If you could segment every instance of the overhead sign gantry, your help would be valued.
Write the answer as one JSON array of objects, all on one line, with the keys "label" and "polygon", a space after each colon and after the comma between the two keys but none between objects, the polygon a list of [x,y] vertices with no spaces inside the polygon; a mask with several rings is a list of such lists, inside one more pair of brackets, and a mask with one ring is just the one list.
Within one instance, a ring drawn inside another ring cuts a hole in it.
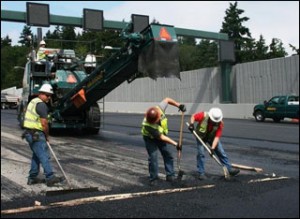
[{"label": "overhead sign gantry", "polygon": [[[17,22],[24,23],[30,26],[34,26],[49,27],[50,25],[69,26],[79,27],[88,30],[99,31],[103,29],[110,29],[123,30],[128,24],[128,22],[124,22],[105,20],[104,19],[102,10],[87,9],[83,9],[83,17],[76,17],[56,15],[50,14],[49,4],[45,4],[26,2],[26,12],[13,11],[7,10],[1,10],[1,21]],[[222,75],[222,97],[223,102],[231,102],[232,99],[231,94],[231,85],[230,81],[231,65],[235,62],[234,45],[233,41],[230,41],[227,34],[223,33],[217,33],[205,31],[180,28],[175,28],[176,36],[184,36],[218,41],[219,45],[219,59]],[[149,16],[138,15],[135,24],[140,27],[134,27],[135,31],[147,23],[149,23]],[[132,15],[132,19],[135,19],[135,15]]]}]

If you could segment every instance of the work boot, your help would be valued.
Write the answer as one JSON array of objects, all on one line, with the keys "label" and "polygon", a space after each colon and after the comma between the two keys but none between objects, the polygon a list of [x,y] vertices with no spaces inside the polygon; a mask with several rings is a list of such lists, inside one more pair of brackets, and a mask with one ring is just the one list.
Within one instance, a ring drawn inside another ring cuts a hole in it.
[{"label": "work boot", "polygon": [[204,174],[199,174],[198,179],[201,180],[206,180],[207,178],[208,177]]},{"label": "work boot", "polygon": [[170,175],[169,175],[167,176],[166,177],[166,181],[169,182],[174,182],[174,176]]},{"label": "work boot", "polygon": [[237,174],[241,171],[238,169],[233,168],[229,170],[229,174],[232,176],[238,175]]},{"label": "work boot", "polygon": [[152,186],[156,186],[158,183],[159,178],[155,178],[150,180],[149,181],[149,185]]},{"label": "work boot", "polygon": [[33,178],[28,178],[27,185],[32,185],[41,183],[45,183],[46,182],[45,179]]},{"label": "work boot", "polygon": [[49,187],[53,186],[57,183],[59,183],[63,181],[63,178],[61,177],[53,176],[53,177],[47,180],[46,181],[46,185]]}]

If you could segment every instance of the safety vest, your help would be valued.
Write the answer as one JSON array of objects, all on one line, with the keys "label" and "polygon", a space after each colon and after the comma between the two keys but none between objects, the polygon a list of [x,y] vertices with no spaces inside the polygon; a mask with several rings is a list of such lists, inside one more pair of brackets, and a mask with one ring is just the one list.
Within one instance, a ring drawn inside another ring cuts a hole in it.
[{"label": "safety vest", "polygon": [[165,114],[161,109],[160,107],[156,106],[160,111],[161,113],[160,123],[158,124],[152,124],[147,122],[146,117],[144,119],[142,124],[142,128],[141,132],[143,136],[147,136],[151,138],[155,138],[144,128],[147,126],[152,127],[154,129],[158,130],[160,134],[168,135],[168,128],[167,119]]},{"label": "safety vest", "polygon": [[28,105],[27,108],[25,115],[24,122],[24,127],[30,129],[34,129],[43,131],[43,129],[42,125],[40,121],[40,116],[37,114],[36,109],[36,105],[39,103],[43,102],[39,97],[32,99]]},{"label": "safety vest", "polygon": [[45,49],[44,48],[40,48],[37,53],[37,60],[42,60],[46,58]]},{"label": "safety vest", "polygon": [[208,113],[204,112],[204,118],[200,124],[199,122],[196,128],[196,131],[200,138],[204,140],[205,141],[213,141],[214,138],[219,127],[219,124],[213,125],[213,129],[209,132],[208,131],[208,123],[209,117]]}]

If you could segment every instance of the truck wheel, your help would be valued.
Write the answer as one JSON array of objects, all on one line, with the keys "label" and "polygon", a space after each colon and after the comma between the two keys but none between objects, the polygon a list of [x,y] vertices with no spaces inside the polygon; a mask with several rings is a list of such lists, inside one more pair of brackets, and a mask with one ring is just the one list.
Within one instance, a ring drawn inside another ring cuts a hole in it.
[{"label": "truck wheel", "polygon": [[265,119],[265,117],[264,117],[262,112],[260,111],[256,111],[255,114],[255,120],[258,122],[263,122]]},{"label": "truck wheel", "polygon": [[99,130],[100,130],[101,116],[100,109],[98,105],[94,105],[90,107],[90,108],[87,112],[86,125],[88,126],[85,129],[85,133],[91,134],[93,135],[98,134]]},{"label": "truck wheel", "polygon": [[22,129],[24,129],[24,121],[25,113],[23,105],[20,105],[18,111],[18,116],[17,118],[19,122],[19,127]]},{"label": "truck wheel", "polygon": [[6,108],[5,103],[1,103],[1,109],[5,109]]}]

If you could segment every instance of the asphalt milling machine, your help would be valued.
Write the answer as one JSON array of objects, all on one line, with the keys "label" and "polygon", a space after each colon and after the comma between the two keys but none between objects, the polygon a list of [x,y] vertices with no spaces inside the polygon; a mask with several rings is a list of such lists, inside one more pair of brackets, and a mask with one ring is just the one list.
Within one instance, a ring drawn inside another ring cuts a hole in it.
[{"label": "asphalt milling machine", "polygon": [[155,79],[158,77],[180,77],[179,56],[177,38],[174,27],[169,25],[151,24],[139,32],[133,32],[134,23],[130,22],[121,32],[120,37],[125,41],[124,46],[116,52],[106,61],[102,64],[94,67],[93,71],[87,71],[84,65],[84,61],[79,60],[76,56],[74,50],[64,49],[45,49],[48,54],[48,59],[43,61],[35,60],[35,54],[30,58],[27,63],[24,70],[22,99],[18,109],[18,119],[21,127],[23,128],[24,117],[27,105],[32,99],[38,95],[38,91],[43,84],[47,83],[52,85],[54,93],[49,105],[50,110],[49,121],[50,130],[77,129],[84,131],[91,134],[97,134],[101,125],[101,113],[97,101],[101,99],[125,81],[129,83],[139,77],[148,77]]}]

